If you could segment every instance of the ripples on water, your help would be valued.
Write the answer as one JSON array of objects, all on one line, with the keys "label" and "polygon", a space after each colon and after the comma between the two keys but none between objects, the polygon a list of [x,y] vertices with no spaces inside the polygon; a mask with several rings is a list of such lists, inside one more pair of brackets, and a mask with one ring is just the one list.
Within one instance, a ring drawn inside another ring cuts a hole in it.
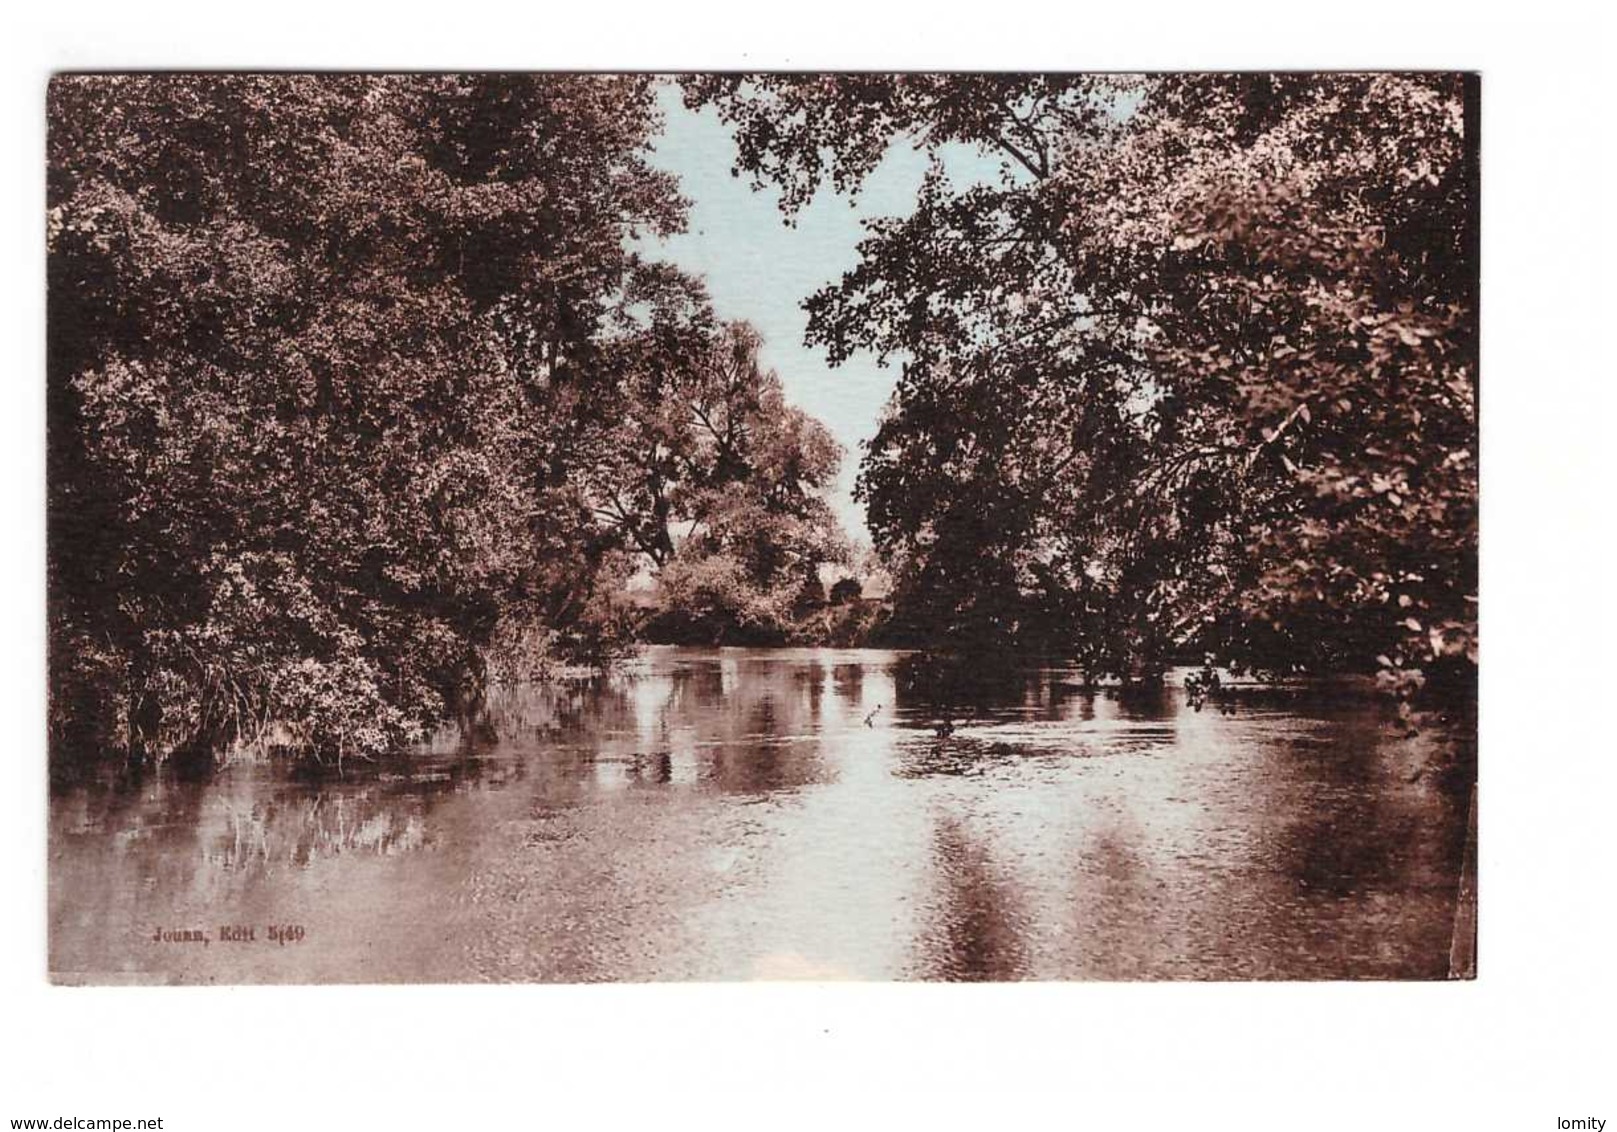
[{"label": "ripples on water", "polygon": [[[198,782],[168,774],[62,790],[51,799],[50,952],[54,976],[69,981],[567,981],[810,977],[896,979],[1443,978],[1447,973],[1471,776],[1467,735],[1399,738],[1369,701],[1240,692],[1221,710],[1190,711],[1177,688],[1143,696],[1081,690],[1068,672],[1048,670],[970,681],[968,693],[916,674],[916,662],[883,651],[654,649],[636,669],[610,678],[508,691],[410,757],[336,778],[299,777],[278,766],[234,765]],[[298,944],[156,943],[156,931],[295,923],[306,930]]]}]

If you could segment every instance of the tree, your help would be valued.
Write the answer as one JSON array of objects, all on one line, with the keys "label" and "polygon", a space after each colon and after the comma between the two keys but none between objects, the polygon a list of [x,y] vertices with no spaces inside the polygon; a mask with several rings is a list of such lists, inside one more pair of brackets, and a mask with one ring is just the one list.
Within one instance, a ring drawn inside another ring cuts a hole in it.
[{"label": "tree", "polygon": [[292,746],[324,756],[376,753],[423,731],[480,677],[485,647],[502,617],[521,613],[561,626],[580,616],[613,549],[594,525],[573,473],[600,428],[585,414],[602,379],[600,346],[640,277],[658,273],[632,250],[632,236],[674,231],[683,213],[671,179],[644,160],[657,120],[648,77],[176,76],[59,77],[49,91],[49,568],[54,750],[74,753],[108,743],[141,755],[189,748],[212,754],[277,722]]},{"label": "tree", "polygon": [[598,514],[644,554],[657,574],[660,612],[649,631],[664,638],[778,640],[790,635],[794,610],[806,588],[818,586],[820,565],[845,558],[848,548],[825,496],[840,463],[840,448],[823,425],[787,402],[780,377],[759,364],[760,337],[749,325],[735,323],[716,326],[697,308],[678,324],[654,325],[648,335],[630,341],[622,373],[621,429],[614,456],[591,482]]},{"label": "tree", "polygon": [[[1476,547],[1476,109],[1474,84],[1445,75],[1035,76],[713,76],[686,81],[687,103],[713,106],[736,129],[739,168],[780,189],[788,215],[825,181],[850,193],[900,138],[934,153],[913,213],[872,223],[856,268],[809,300],[810,335],[838,360],[861,348],[904,360],[898,391],[860,472],[876,545],[896,564],[896,617],[968,646],[1031,645],[1075,654],[1094,672],[1148,677],[1183,650],[1210,648],[1232,662],[1281,671],[1380,669],[1388,684],[1409,687],[1435,671],[1474,672]],[[939,154],[962,142],[1002,158],[998,183],[954,186]]]}]

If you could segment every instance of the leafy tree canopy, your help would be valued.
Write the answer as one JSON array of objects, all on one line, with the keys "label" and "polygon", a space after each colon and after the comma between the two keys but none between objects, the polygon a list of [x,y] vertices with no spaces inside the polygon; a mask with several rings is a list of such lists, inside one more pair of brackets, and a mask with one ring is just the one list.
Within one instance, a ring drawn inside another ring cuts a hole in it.
[{"label": "leafy tree canopy", "polygon": [[[1373,670],[1406,691],[1434,673],[1474,669],[1476,614],[1476,90],[1454,75],[980,76],[704,76],[685,80],[687,104],[713,107],[736,130],[739,169],[778,189],[788,217],[825,184],[852,193],[892,144],[909,143],[935,155],[911,214],[871,222],[856,268],[808,300],[810,336],[839,360],[862,348],[903,362],[898,389],[862,466],[860,486],[877,546],[896,564],[897,625],[970,646],[1033,645],[1076,655],[1096,674],[1151,675],[1176,655],[1208,649],[1230,662],[1278,671]],[[937,155],[946,143],[968,143],[1002,158],[998,183],[954,186]]]},{"label": "leafy tree canopy", "polygon": [[[821,429],[781,403],[778,381],[747,369],[730,374],[759,388],[727,391],[716,358],[746,338],[716,325],[700,285],[637,250],[685,222],[674,180],[647,162],[659,120],[649,76],[419,76],[167,75],[59,77],[49,90],[49,538],[54,738],[75,753],[104,743],[151,755],[267,737],[322,756],[377,753],[422,732],[482,681],[492,646],[532,631],[600,656],[632,629],[613,593],[630,573],[663,503],[725,535],[749,565],[773,555],[784,570],[821,539],[809,494],[836,459]],[[649,511],[605,519],[615,492],[636,509],[663,461],[691,462]],[[770,531],[744,530],[750,505],[791,544],[773,546]],[[698,410],[718,412],[720,434],[675,417]],[[721,434],[746,419],[747,443]],[[665,403],[659,383],[683,392]]]}]

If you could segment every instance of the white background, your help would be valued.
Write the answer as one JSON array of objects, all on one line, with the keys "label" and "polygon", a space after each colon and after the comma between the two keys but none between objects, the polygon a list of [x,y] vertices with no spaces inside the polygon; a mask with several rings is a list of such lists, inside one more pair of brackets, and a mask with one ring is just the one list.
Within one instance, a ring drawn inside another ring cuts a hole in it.
[{"label": "white background", "polygon": [[[1610,32],[1584,7],[1541,2],[1501,15],[1481,4],[931,4],[596,4],[559,12],[542,4],[394,3],[363,11],[326,3],[118,5],[74,1],[11,14],[4,80],[4,364],[0,490],[4,569],[0,845],[5,901],[0,907],[0,1130],[20,1116],[164,1117],[166,1129],[853,1125],[1117,1128],[1556,1129],[1556,1118],[1617,1117],[1611,1006],[1614,774],[1610,532],[1612,187]],[[643,987],[58,989],[45,981],[43,93],[53,68],[219,67],[437,68],[1433,68],[1483,71],[1483,616],[1480,979],[1473,984],[873,986],[777,985]]]}]

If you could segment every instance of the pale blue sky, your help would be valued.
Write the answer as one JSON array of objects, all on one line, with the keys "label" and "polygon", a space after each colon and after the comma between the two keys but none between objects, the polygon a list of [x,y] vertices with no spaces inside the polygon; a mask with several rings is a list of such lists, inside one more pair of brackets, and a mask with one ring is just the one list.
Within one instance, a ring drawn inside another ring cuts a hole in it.
[{"label": "pale blue sky", "polygon": [[[753,190],[748,176],[732,177],[735,148],[729,132],[711,109],[696,114],[684,108],[675,87],[662,89],[659,99],[667,116],[665,133],[656,146],[655,164],[678,175],[691,207],[688,231],[664,242],[666,257],[692,273],[704,277],[719,317],[749,321],[764,335],[763,361],[781,375],[789,400],[825,423],[846,450],[833,502],[848,533],[868,542],[862,508],[851,499],[862,443],[874,435],[877,419],[897,380],[898,362],[880,368],[872,355],[860,354],[832,369],[823,350],[803,345],[807,316],[801,301],[855,265],[862,218],[909,213],[927,166],[927,158],[906,144],[895,146],[852,203],[825,188],[797,217],[796,227],[786,227],[773,189]],[[962,151],[947,154],[947,167],[953,180],[998,178],[1000,161]]]}]

